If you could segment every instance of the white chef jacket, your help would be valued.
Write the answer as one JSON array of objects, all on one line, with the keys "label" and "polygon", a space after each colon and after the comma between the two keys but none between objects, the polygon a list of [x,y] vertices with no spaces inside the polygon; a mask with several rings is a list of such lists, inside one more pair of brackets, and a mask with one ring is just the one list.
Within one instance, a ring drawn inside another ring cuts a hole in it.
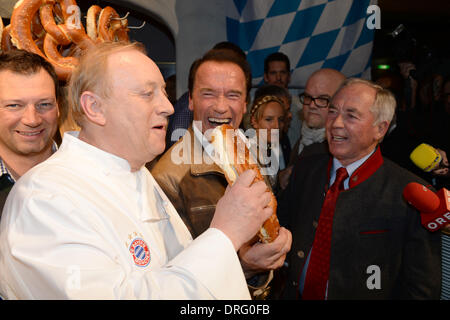
[{"label": "white chef jacket", "polygon": [[36,166],[19,179],[10,193],[4,209],[0,226],[0,296],[9,299],[230,299],[251,299],[237,254],[229,238],[218,229],[210,228],[194,240],[174,208],[147,169],[143,166],[139,171],[131,172],[127,161],[79,140],[76,132],[65,133],[61,148],[46,161]]}]

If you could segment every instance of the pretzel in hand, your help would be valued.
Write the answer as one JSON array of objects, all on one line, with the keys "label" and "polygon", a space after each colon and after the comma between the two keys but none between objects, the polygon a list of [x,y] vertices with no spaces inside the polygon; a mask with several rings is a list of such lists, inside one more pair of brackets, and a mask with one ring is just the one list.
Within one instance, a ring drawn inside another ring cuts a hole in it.
[{"label": "pretzel in hand", "polygon": [[[224,124],[215,128],[211,134],[211,142],[214,147],[216,164],[222,169],[229,184],[233,184],[236,180],[238,176],[248,169],[252,169],[256,172],[256,176],[253,182],[260,181],[265,181],[261,173],[260,168],[247,146],[245,140],[245,136],[241,135],[238,130],[236,130],[228,124]],[[260,241],[264,243],[269,243],[275,240],[278,235],[280,227],[276,213],[277,205],[277,200],[271,191],[271,199],[268,206],[272,208],[272,215],[269,219],[265,221],[258,234]]]}]

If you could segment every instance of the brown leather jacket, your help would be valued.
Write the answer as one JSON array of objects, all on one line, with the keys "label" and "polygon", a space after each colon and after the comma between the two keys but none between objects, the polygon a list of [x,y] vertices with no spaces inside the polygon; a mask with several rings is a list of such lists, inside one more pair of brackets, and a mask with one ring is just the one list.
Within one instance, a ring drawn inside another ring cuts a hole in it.
[{"label": "brown leather jacket", "polygon": [[[170,200],[187,226],[194,238],[198,236],[208,228],[215,212],[216,204],[223,195],[228,184],[220,168],[215,164],[211,160],[199,145],[194,146],[194,133],[191,126],[185,135],[169,149],[162,156],[156,164],[152,167],[151,172],[158,183]],[[194,158],[194,153],[197,149],[197,158]],[[180,164],[174,159],[183,160]],[[209,163],[203,160],[205,157]],[[200,154],[204,158],[199,158]],[[202,161],[194,161],[197,160],[202,159]]]},{"label": "brown leather jacket", "polygon": [[[190,231],[194,239],[205,231],[209,226],[215,212],[217,202],[223,195],[228,184],[222,171],[203,150],[199,142],[195,140],[194,132],[191,126],[183,137],[163,154],[159,160],[151,167],[150,171],[158,183],[172,203]],[[257,282],[249,286],[249,290],[253,299],[265,299],[270,291],[269,283],[273,280],[273,272],[271,271],[259,275],[255,278]]]}]

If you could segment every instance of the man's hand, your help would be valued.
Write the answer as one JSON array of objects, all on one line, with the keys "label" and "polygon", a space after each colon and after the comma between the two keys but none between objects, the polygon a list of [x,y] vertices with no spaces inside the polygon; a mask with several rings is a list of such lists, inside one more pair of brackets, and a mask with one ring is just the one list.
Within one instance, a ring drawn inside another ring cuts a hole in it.
[{"label": "man's hand", "polygon": [[290,251],[292,242],[292,236],[290,231],[282,227],[281,227],[277,238],[271,243],[264,244],[264,243],[257,242],[253,244],[249,243],[244,244],[240,249],[238,253],[240,258],[242,267],[244,271],[246,278],[249,278],[258,273],[270,270],[274,270],[280,268],[284,263],[287,253]]},{"label": "man's hand", "polygon": [[440,167],[432,171],[432,172],[434,175],[443,176],[450,176],[449,168],[449,164],[447,156],[445,151],[440,149],[436,149],[441,155],[442,158],[441,163],[446,168]]},{"label": "man's hand", "polygon": [[248,170],[241,174],[232,186],[228,186],[223,197],[218,201],[215,213],[211,223],[210,227],[219,229],[227,235],[232,242],[236,251],[245,243],[252,239],[257,233],[262,225],[272,214],[272,209],[268,206],[271,196],[265,183],[262,180],[252,184],[256,174],[253,170]]}]

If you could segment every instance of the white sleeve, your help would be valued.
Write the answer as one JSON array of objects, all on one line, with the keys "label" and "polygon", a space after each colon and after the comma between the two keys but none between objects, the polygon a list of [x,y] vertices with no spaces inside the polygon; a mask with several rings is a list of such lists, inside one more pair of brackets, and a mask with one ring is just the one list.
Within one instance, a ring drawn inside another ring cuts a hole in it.
[{"label": "white sleeve", "polygon": [[106,226],[100,224],[91,217],[96,215],[83,212],[67,197],[50,192],[46,193],[16,192],[6,203],[0,230],[0,295],[7,298],[30,299],[214,299],[249,299],[249,295],[237,257],[229,239],[218,230],[211,229],[191,243],[166,265],[154,267],[145,272],[139,271],[123,261],[117,248],[112,242]]}]

